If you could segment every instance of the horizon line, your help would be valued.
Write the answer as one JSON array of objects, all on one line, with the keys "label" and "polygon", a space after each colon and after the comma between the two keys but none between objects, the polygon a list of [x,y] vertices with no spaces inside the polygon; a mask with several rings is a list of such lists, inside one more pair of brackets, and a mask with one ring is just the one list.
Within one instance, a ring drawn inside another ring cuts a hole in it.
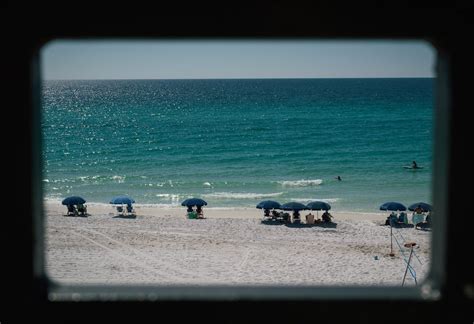
[{"label": "horizon line", "polygon": [[162,81],[171,80],[284,80],[307,79],[435,79],[437,76],[403,76],[401,77],[274,77],[264,77],[242,78],[108,78],[86,79],[43,79],[40,81],[104,81],[121,80],[125,81],[142,80],[164,80]]}]

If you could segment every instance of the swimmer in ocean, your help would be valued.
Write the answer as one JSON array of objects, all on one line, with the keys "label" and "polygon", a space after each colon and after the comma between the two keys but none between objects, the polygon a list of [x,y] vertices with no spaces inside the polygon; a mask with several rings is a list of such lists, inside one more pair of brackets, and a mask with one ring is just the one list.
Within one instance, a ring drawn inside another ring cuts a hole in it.
[{"label": "swimmer in ocean", "polygon": [[339,176],[336,177],[336,178],[338,181],[342,181],[341,177]]}]

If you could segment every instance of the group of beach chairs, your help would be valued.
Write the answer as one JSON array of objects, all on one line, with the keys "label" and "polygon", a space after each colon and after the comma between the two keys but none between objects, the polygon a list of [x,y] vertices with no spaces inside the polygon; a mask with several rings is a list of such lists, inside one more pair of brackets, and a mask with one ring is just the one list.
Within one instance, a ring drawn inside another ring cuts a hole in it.
[{"label": "group of beach chairs", "polygon": [[386,218],[385,225],[389,225],[393,227],[402,228],[411,228],[427,230],[431,228],[432,224],[431,223],[431,213],[426,214],[422,213],[412,213],[412,221],[413,222],[409,223],[408,216],[405,212],[400,212],[397,216],[397,213],[393,212]]},{"label": "group of beach chairs", "polygon": [[266,209],[264,215],[263,223],[270,223],[293,224],[301,224],[312,225],[328,223],[332,223],[331,216],[327,211],[322,215],[322,219],[316,218],[311,213],[305,216],[305,223],[302,223],[301,216],[298,212],[294,212],[293,215],[286,212],[279,212],[275,210],[270,211]]},{"label": "group of beach chairs", "polygon": [[76,205],[67,205],[67,216],[79,216],[84,217],[88,216],[87,211],[87,206],[82,204],[78,204]]},{"label": "group of beach chairs", "polygon": [[121,205],[120,206],[116,206],[117,214],[118,217],[122,217],[135,218],[136,216],[135,210],[134,209],[132,205],[126,205],[125,207]]},{"label": "group of beach chairs", "polygon": [[[76,205],[67,205],[67,215],[65,216],[77,216],[86,217],[90,215],[87,212],[87,206],[83,204],[80,204]],[[128,205],[124,206],[116,206],[117,215],[116,216],[120,217],[124,217],[135,218],[136,214],[134,209],[132,205]]]},{"label": "group of beach chairs", "polygon": [[196,210],[191,206],[189,206],[187,210],[187,212],[186,217],[189,219],[204,219],[204,216],[202,208],[198,206],[196,209]]}]

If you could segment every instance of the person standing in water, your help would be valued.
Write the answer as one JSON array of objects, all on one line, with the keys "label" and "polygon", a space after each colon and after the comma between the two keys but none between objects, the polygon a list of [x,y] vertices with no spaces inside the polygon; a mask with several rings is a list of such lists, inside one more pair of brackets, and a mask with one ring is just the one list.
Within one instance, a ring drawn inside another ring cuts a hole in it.
[{"label": "person standing in water", "polygon": [[336,177],[336,178],[338,181],[342,181],[341,177],[339,176]]},{"label": "person standing in water", "polygon": [[417,161],[412,161],[412,168],[416,169],[417,167],[418,169],[418,166],[416,162]]}]

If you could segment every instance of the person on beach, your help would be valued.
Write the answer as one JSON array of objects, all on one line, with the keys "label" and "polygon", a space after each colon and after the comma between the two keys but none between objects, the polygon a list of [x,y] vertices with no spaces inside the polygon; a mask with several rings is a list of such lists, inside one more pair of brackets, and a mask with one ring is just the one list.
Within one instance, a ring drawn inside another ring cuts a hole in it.
[{"label": "person on beach", "polygon": [[306,218],[306,223],[309,224],[314,224],[315,220],[314,219],[314,215],[311,213],[310,213],[305,216]]},{"label": "person on beach", "polygon": [[385,225],[389,225],[396,224],[398,222],[398,218],[396,213],[393,210],[389,216],[388,216],[386,220]]},{"label": "person on beach", "polygon": [[300,223],[301,219],[300,221],[300,214],[298,210],[295,210],[293,214],[293,222],[296,223]]},{"label": "person on beach", "polygon": [[275,219],[276,219],[281,216],[279,212],[275,210],[272,210],[272,218]]},{"label": "person on beach", "polygon": [[405,212],[401,212],[398,217],[398,223],[408,224],[408,218],[406,213]]},{"label": "person on beach", "polygon": [[187,211],[187,217],[188,219],[192,219],[197,218],[197,215],[195,211],[194,210],[193,206],[188,206]]},{"label": "person on beach", "polygon": [[331,222],[332,215],[327,211],[326,211],[322,214],[322,218],[323,222],[327,223]]},{"label": "person on beach", "polygon": [[199,219],[200,218],[204,218],[202,207],[203,206],[197,206],[196,211]]},{"label": "person on beach", "polygon": [[431,211],[429,211],[425,218],[425,223],[429,225],[430,227],[431,225]]},{"label": "person on beach", "polygon": [[77,210],[74,205],[67,205],[68,213],[67,215],[70,216],[77,216]]},{"label": "person on beach", "polygon": [[414,210],[415,213],[418,214],[422,214],[423,210],[419,204]]}]

